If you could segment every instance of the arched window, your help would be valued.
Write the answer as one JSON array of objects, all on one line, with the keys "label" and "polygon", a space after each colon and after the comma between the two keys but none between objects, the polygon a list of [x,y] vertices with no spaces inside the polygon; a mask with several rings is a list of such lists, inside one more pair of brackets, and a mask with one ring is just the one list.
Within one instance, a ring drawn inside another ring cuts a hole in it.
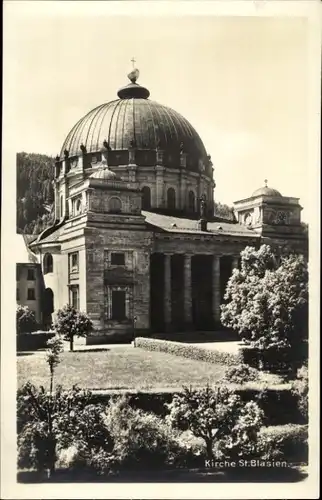
[{"label": "arched window", "polygon": [[176,193],[174,189],[175,188],[169,188],[167,191],[167,208],[170,209],[175,209],[176,207]]},{"label": "arched window", "polygon": [[116,197],[111,197],[109,200],[109,211],[114,213],[118,213],[121,212],[122,207],[122,203],[120,199]]},{"label": "arched window", "polygon": [[54,272],[53,271],[53,258],[51,254],[50,253],[46,253],[44,256],[43,261],[43,273],[45,274]]},{"label": "arched window", "polygon": [[148,186],[144,186],[142,190],[142,206],[143,210],[149,210],[151,207],[151,191],[149,187]]},{"label": "arched window", "polygon": [[195,212],[195,195],[193,191],[189,191],[188,196],[188,208],[189,212]]}]

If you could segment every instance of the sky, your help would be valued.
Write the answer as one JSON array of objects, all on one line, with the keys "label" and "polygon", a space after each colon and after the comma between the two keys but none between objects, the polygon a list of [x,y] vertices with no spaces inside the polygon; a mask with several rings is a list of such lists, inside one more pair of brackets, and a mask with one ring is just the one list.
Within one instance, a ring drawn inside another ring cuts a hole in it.
[{"label": "sky", "polygon": [[251,195],[254,190],[264,185],[264,179],[285,196],[299,197],[302,206],[307,207],[310,201],[309,178],[309,150],[310,106],[309,37],[308,22],[305,17],[280,17],[197,15],[165,15],[161,17],[145,12],[144,17],[123,16],[113,15],[108,8],[100,9],[100,2],[87,9],[78,8],[81,2],[72,2],[77,8],[65,9],[56,2],[38,2],[48,6],[40,8],[14,8],[7,4],[4,47],[7,63],[7,104],[10,108],[16,144],[16,151],[36,152],[57,156],[66,136],[75,123],[90,110],[104,102],[115,100],[117,89],[128,83],[126,75],[131,68],[131,60],[134,55],[140,73],[139,83],[147,87],[151,94],[150,99],[171,107],[186,117],[199,133],[214,164],[216,188],[215,200],[228,204]]}]

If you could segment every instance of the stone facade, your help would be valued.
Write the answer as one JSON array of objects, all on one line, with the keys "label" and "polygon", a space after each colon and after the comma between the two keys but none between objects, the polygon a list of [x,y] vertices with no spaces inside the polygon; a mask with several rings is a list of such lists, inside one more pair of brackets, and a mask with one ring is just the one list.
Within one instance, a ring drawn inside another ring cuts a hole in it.
[{"label": "stone facade", "polygon": [[[54,311],[68,302],[91,315],[95,330],[86,342],[95,343],[129,340],[138,334],[175,330],[179,335],[189,330],[212,330],[218,326],[225,287],[233,268],[238,266],[240,252],[248,245],[257,247],[262,243],[272,244],[281,253],[290,247],[301,253],[307,253],[307,238],[300,221],[301,208],[297,199],[284,197],[276,191],[266,187],[235,204],[236,222],[221,220],[213,216],[214,183],[212,163],[197,133],[186,120],[174,111],[147,100],[149,93],[144,87],[130,85],[119,91],[120,100],[112,102],[85,116],[69,134],[55,165],[55,224],[41,234],[30,246],[41,262],[45,289],[52,291]],[[46,269],[46,262],[52,262],[51,269]],[[116,111],[121,119],[114,119]]]}]

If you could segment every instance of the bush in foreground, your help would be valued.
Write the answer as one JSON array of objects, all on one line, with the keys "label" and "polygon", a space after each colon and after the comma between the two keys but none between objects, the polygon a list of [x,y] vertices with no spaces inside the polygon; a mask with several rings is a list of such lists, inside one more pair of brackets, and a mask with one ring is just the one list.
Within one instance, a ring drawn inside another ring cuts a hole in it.
[{"label": "bush in foreground", "polygon": [[173,426],[183,430],[189,429],[196,437],[204,440],[207,452],[207,458],[211,460],[214,456],[214,449],[219,449],[225,455],[230,457],[251,454],[256,443],[257,433],[262,424],[263,414],[258,405],[252,401],[244,403],[238,395],[224,386],[212,389],[208,387],[200,390],[192,390],[185,388],[184,392],[173,397],[172,403],[168,405],[170,412],[167,418],[168,422]]},{"label": "bush in foreground", "polygon": [[308,419],[308,393],[309,389],[308,370],[307,366],[303,365],[297,372],[297,379],[293,382],[292,389],[292,393],[296,395],[298,399],[298,408],[304,420],[307,421]]},{"label": "bush in foreground", "polygon": [[300,425],[288,424],[281,426],[275,426],[263,427],[260,431],[258,437],[257,452],[260,458],[268,460],[284,460],[290,463],[308,463],[308,427],[305,425]]}]

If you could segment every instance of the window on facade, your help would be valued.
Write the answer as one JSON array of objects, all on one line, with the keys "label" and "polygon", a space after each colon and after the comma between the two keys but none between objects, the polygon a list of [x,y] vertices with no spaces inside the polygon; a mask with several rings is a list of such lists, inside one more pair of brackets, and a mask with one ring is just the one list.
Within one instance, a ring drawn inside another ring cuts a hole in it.
[{"label": "window on facade", "polygon": [[195,210],[195,195],[193,191],[189,191],[188,198],[188,208],[189,212],[194,212]]},{"label": "window on facade", "polygon": [[20,279],[20,267],[17,263],[16,268],[16,281],[19,281]]},{"label": "window on facade", "polygon": [[121,212],[122,207],[122,203],[120,199],[116,197],[111,197],[109,201],[109,211],[115,213],[117,213]]},{"label": "window on facade", "polygon": [[70,305],[77,310],[79,310],[79,287],[78,285],[74,285],[70,287]]},{"label": "window on facade", "polygon": [[167,208],[170,209],[175,209],[176,207],[176,194],[174,188],[169,188],[167,191]]},{"label": "window on facade", "polygon": [[79,256],[78,252],[75,252],[70,254],[70,272],[78,272],[79,268]]},{"label": "window on facade", "polygon": [[122,320],[126,319],[126,293],[125,291],[113,290],[112,293],[112,319],[117,320]]},{"label": "window on facade", "polygon": [[50,253],[46,253],[44,256],[43,263],[43,270],[44,274],[51,273],[53,272],[53,258],[51,254]]},{"label": "window on facade", "polygon": [[36,299],[35,294],[35,289],[33,288],[28,288],[27,293],[27,300],[34,300]]},{"label": "window on facade", "polygon": [[19,301],[20,299],[19,287],[18,289],[17,287],[16,292],[16,300]]},{"label": "window on facade", "polygon": [[151,191],[149,187],[148,186],[144,186],[142,190],[142,208],[145,210],[149,210],[151,207]]},{"label": "window on facade", "polygon": [[125,254],[123,253],[113,253],[115,252],[111,253],[111,265],[117,265],[124,266],[125,264]]},{"label": "window on facade", "polygon": [[81,212],[82,205],[81,198],[80,200],[79,198],[75,200],[74,205],[74,213],[75,215],[79,215]]},{"label": "window on facade", "polygon": [[35,279],[35,270],[33,269],[28,269],[27,272],[27,280],[30,281],[34,281]]}]

